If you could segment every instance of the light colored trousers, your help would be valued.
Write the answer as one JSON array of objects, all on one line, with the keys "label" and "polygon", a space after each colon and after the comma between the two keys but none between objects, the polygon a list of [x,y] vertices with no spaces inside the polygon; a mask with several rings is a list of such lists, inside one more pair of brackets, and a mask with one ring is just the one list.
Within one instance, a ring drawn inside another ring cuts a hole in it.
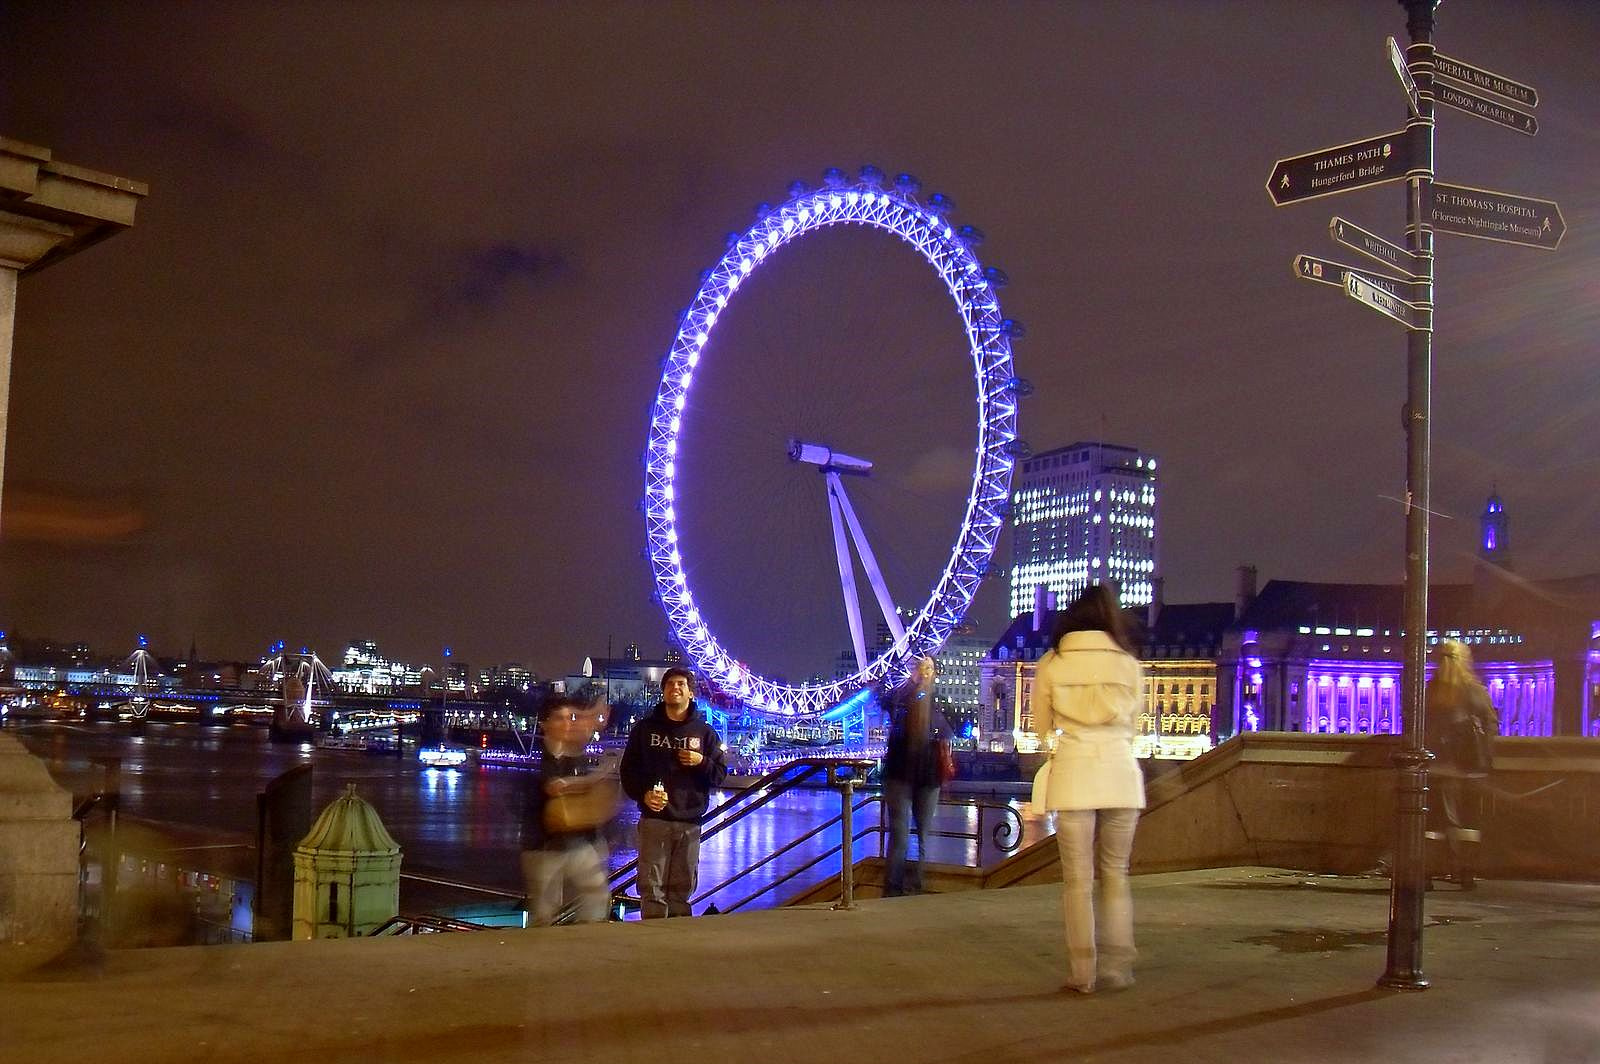
[{"label": "light colored trousers", "polygon": [[558,914],[568,896],[577,903],[577,921],[582,922],[599,922],[606,919],[610,897],[607,879],[607,849],[604,844],[583,842],[565,848],[556,847],[525,851],[520,856],[525,881],[530,926],[549,926]]},{"label": "light colored trousers", "polygon": [[1135,952],[1128,870],[1139,810],[1130,808],[1091,810],[1063,810],[1056,812],[1057,837],[1063,871],[1063,907],[1070,985],[1083,990],[1094,989],[1097,977],[1097,930],[1095,888],[1098,873],[1098,958],[1103,960],[1102,981],[1115,986],[1131,982]]}]

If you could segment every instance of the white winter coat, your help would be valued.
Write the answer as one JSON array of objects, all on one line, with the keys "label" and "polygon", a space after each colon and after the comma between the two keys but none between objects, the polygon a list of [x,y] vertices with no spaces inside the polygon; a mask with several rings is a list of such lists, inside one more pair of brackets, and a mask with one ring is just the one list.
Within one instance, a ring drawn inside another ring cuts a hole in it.
[{"label": "white winter coat", "polygon": [[1140,664],[1102,631],[1069,632],[1054,649],[1039,659],[1030,698],[1034,730],[1043,740],[1057,732],[1049,780],[1047,807],[1053,809],[1145,808],[1143,776],[1132,749],[1143,690]]}]

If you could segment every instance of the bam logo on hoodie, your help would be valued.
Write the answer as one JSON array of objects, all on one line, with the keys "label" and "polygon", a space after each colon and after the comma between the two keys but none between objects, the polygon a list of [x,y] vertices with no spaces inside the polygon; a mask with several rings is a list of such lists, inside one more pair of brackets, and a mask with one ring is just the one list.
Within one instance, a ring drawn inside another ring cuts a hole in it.
[{"label": "bam logo on hoodie", "polygon": [[684,737],[671,737],[652,732],[649,735],[649,744],[651,748],[658,748],[700,750],[702,745],[700,736]]}]

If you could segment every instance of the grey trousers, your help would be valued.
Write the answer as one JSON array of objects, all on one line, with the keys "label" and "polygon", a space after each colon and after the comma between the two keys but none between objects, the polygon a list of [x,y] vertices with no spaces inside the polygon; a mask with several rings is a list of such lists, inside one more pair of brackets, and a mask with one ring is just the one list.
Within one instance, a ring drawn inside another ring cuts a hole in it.
[{"label": "grey trousers", "polygon": [[642,906],[642,919],[691,916],[690,900],[697,886],[701,829],[699,824],[641,816],[638,827],[638,885]]},{"label": "grey trousers", "polygon": [[[1090,810],[1064,810],[1057,812],[1057,838],[1062,861],[1064,922],[1071,986],[1084,991],[1095,989],[1098,963],[1104,964],[1100,979],[1111,987],[1131,984],[1135,951],[1128,869],[1139,810],[1130,808]],[[1095,896],[1098,885],[1098,951]]]},{"label": "grey trousers", "polygon": [[610,899],[607,877],[607,851],[604,843],[580,843],[567,848],[556,847],[521,852],[521,863],[525,881],[530,926],[550,926],[567,899],[577,903],[577,922],[599,922],[605,920]]}]

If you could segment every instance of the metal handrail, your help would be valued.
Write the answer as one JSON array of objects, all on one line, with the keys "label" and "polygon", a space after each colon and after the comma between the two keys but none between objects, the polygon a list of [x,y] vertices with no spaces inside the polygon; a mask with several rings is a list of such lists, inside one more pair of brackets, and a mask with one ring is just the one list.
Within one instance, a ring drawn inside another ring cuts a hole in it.
[{"label": "metal handrail", "polygon": [[76,805],[72,812],[72,819],[82,822],[95,808],[103,805],[112,813],[116,812],[119,806],[119,795],[115,793],[101,792],[95,792],[86,797]]},{"label": "metal handrail", "polygon": [[[831,829],[843,821],[843,812],[833,817],[771,852],[757,861],[734,873],[721,882],[701,892],[692,902],[704,901],[809,841],[819,834]],[[880,797],[868,795],[852,805],[852,811],[858,811],[871,803],[881,801]],[[859,834],[868,834],[872,829],[865,829]],[[737,904],[721,911],[731,911]]]},{"label": "metal handrail", "polygon": [[970,807],[978,809],[978,823],[972,832],[937,830],[925,832],[938,837],[966,839],[973,842],[976,848],[975,857],[981,861],[985,811],[991,809],[999,811],[1000,818],[991,831],[991,841],[1000,852],[1008,855],[1020,848],[1023,828],[1021,816],[1010,804],[975,797],[960,801],[940,801],[939,805],[945,807]]},{"label": "metal handrail", "polygon": [[[701,836],[702,842],[717,835],[753,812],[822,772],[832,776],[839,768],[846,767],[863,772],[876,762],[861,759],[803,758],[792,761],[757,780],[708,812],[704,818]],[[622,896],[622,900],[629,900],[626,891],[637,886],[639,859],[635,858],[611,872],[610,887],[613,897]],[[797,770],[799,774],[785,781],[786,775]]]},{"label": "metal handrail", "polygon": [[[994,844],[1002,853],[1010,854],[1020,847],[1022,830],[1021,816],[1010,805],[976,798],[959,801],[940,801],[940,807],[977,808],[979,815],[978,823],[972,832],[937,830],[926,831],[930,835],[971,840],[977,848],[976,857],[980,860],[986,810],[998,810],[1001,818],[989,833]],[[841,824],[847,818],[842,808],[840,813],[697,895],[690,903],[700,903],[720,893],[740,880],[775,861],[809,841]],[[722,908],[720,912],[732,912],[807,872],[842,851],[842,842],[814,856],[808,861],[791,869],[772,882]],[[851,855],[853,859],[856,842],[873,835],[879,836],[879,857],[883,855],[883,840],[888,831],[882,815],[886,810],[881,793],[872,793],[846,807],[852,812],[859,812],[875,802],[879,805],[880,815],[879,821],[851,834]],[[842,878],[840,907],[850,907],[853,877]]]},{"label": "metal handrail", "polygon": [[[708,812],[702,841],[713,837],[775,799],[825,772],[829,786],[842,792],[841,812],[691,898],[691,905],[702,903],[835,827],[850,838],[849,860],[840,860],[841,908],[852,906],[854,846],[863,839],[877,834],[881,858],[887,829],[882,793],[870,792],[856,802],[849,799],[860,777],[875,762],[855,759],[804,758],[793,761],[764,776]],[[990,840],[1002,853],[1009,854],[1020,848],[1023,827],[1020,815],[1010,804],[971,797],[960,801],[940,801],[940,806],[976,808],[979,821],[971,832],[931,829],[925,834],[973,841],[980,862],[988,815],[992,809],[1000,818],[989,831]],[[844,858],[842,840],[749,894],[721,908],[720,912],[732,912],[784,885],[837,854]],[[609,877],[614,912],[640,900],[628,891],[638,885],[638,858],[618,867]],[[857,831],[852,830],[851,817],[875,802],[880,806],[878,821]],[[557,915],[555,922],[564,924],[577,914],[574,902]]]},{"label": "metal handrail", "polygon": [[519,901],[526,901],[524,893],[421,874],[403,872],[398,875],[400,879],[457,889],[462,891],[482,894]]},{"label": "metal handrail", "polygon": [[[737,873],[701,894],[692,901],[703,901],[767,864],[843,821],[844,816],[843,812]],[[731,912],[774,890],[833,856],[842,852],[842,841],[804,863],[790,870],[772,882],[723,908],[721,912]],[[851,857],[853,858],[855,844],[864,837],[875,834],[883,835],[882,823],[865,827],[851,835]],[[856,812],[869,804],[883,801],[880,795],[869,795],[850,807]],[[851,903],[846,898],[842,888],[840,908],[849,908]],[[853,891],[853,877],[848,882]]]},{"label": "metal handrail", "polygon": [[448,918],[422,914],[408,914],[394,916],[369,932],[367,937],[393,936],[435,933],[486,930],[486,925]]}]

